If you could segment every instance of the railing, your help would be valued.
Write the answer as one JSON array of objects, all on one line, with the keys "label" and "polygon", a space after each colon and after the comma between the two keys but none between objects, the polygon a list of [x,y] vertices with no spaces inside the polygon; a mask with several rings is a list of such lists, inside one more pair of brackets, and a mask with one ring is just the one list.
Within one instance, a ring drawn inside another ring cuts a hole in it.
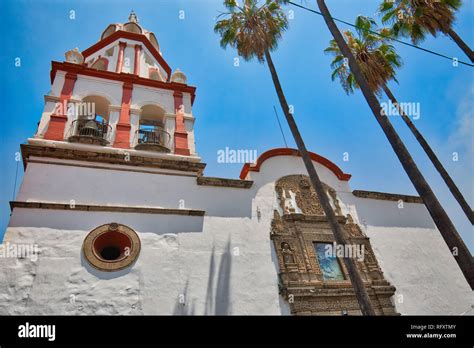
[{"label": "railing", "polygon": [[160,152],[170,152],[171,146],[171,135],[167,132],[160,128],[155,128],[153,129],[140,129],[136,131],[136,144],[135,149],[140,150],[146,150]]},{"label": "railing", "polygon": [[111,133],[111,126],[104,122],[100,122],[94,119],[90,119],[80,118],[72,122],[70,129],[70,133],[67,139],[71,142],[77,142],[101,145],[105,145],[110,142],[108,138]]}]

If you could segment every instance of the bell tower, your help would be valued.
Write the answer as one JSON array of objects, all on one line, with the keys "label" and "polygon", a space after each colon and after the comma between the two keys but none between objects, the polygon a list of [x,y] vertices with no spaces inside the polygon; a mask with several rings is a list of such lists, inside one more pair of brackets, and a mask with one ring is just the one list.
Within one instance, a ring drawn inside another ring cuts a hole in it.
[{"label": "bell tower", "polygon": [[155,34],[145,29],[140,25],[136,14],[132,11],[127,22],[111,24],[105,29],[98,42],[81,52],[76,48],[65,53],[65,62],[53,61],[51,73],[51,92],[45,96],[45,105],[38,129],[30,144],[71,149],[86,149],[99,152],[137,154],[147,157],[199,161],[194,144],[194,117],[192,111],[196,88],[188,85],[186,76],[177,68],[174,73],[163,57]]}]

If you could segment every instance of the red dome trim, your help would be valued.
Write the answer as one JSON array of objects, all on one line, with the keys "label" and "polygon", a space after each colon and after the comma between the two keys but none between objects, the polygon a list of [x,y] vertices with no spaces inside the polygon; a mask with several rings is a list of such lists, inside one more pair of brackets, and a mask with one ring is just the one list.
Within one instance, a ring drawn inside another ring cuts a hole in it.
[{"label": "red dome trim", "polygon": [[[249,172],[249,171],[258,172],[260,171],[260,168],[264,161],[272,157],[281,156],[301,156],[298,150],[289,148],[277,148],[265,152],[259,156],[255,165],[248,163],[244,164],[240,175],[240,179],[244,180]],[[351,177],[351,175],[345,173],[335,164],[326,158],[316,154],[312,152],[309,152],[311,159],[321,164],[331,170],[337,177],[339,179],[343,181],[348,181]]]}]

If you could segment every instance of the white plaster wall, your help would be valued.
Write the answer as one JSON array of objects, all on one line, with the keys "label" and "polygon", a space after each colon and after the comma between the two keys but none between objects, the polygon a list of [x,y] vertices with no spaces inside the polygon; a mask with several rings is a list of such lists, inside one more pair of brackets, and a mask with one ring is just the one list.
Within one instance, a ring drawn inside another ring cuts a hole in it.
[{"label": "white plaster wall", "polygon": [[[182,199],[186,208],[204,210],[211,216],[249,216],[251,204],[251,190],[202,186],[197,185],[195,177],[153,174],[136,172],[68,166],[54,165],[39,163],[29,163],[17,197],[18,201],[39,201],[68,203],[73,200],[78,204],[89,204],[178,208]],[[233,199],[228,199],[231,194]]]},{"label": "white plaster wall", "polygon": [[[286,175],[297,174],[307,175],[307,171],[301,157],[289,156],[280,156],[276,157],[272,157],[263,162],[259,172],[254,172],[250,171],[246,180],[253,180],[258,187],[268,182],[273,182]],[[317,171],[320,180],[327,184],[338,192],[351,192],[347,181],[340,181],[331,170],[324,166],[314,161],[312,161]]]},{"label": "white plaster wall", "polygon": [[[108,45],[87,57],[85,60],[88,64],[89,68],[96,61],[99,56],[104,57],[109,61],[107,70],[110,71],[115,72],[118,56],[119,49],[118,48],[118,44],[119,40],[116,40]],[[114,48],[112,57],[106,56],[105,52],[111,48],[113,47]]]},{"label": "white plaster wall", "polygon": [[64,83],[66,73],[62,71],[57,71],[53,82],[51,86],[51,89],[49,94],[53,96],[60,97],[61,93]]},{"label": "white plaster wall", "polygon": [[164,109],[166,113],[175,113],[174,106],[174,101],[173,92],[168,90],[163,90],[155,88],[137,85],[134,85],[132,99],[132,108],[139,109],[143,106],[148,104],[157,105]]},{"label": "white plaster wall", "polygon": [[46,101],[45,104],[44,108],[35,136],[38,137],[43,137],[46,132],[50,119],[51,114],[55,111],[56,107],[56,102],[50,101]]},{"label": "white plaster wall", "polygon": [[[289,313],[288,305],[279,298],[277,270],[269,237],[269,227],[272,214],[273,186],[269,184],[258,192],[255,199],[262,212],[260,219],[255,216],[239,218],[207,216],[203,217],[193,217],[95,212],[47,211],[39,209],[15,209],[10,226],[7,230],[4,242],[38,244],[40,251],[39,260],[5,258],[0,260],[0,314],[173,314],[177,315],[196,314],[250,314],[277,315]],[[135,229],[141,240],[142,250],[136,263],[129,268],[119,272],[105,273],[91,268],[81,257],[81,245],[89,230],[101,224],[112,221],[123,223]],[[184,305],[178,302],[184,295]],[[169,223],[173,219],[180,222]],[[56,226],[46,228],[38,226]]]},{"label": "white plaster wall", "polygon": [[122,95],[122,87],[123,83],[119,81],[108,80],[104,79],[81,75],[79,74],[74,87],[72,99],[81,100],[88,96],[94,95],[101,96],[105,98],[113,105],[121,105]]},{"label": "white plaster wall", "polygon": [[[0,258],[0,314],[289,314],[288,304],[278,296],[277,281],[278,268],[269,235],[270,224],[277,201],[274,187],[276,179],[289,174],[306,174],[301,158],[282,156],[265,160],[260,172],[250,172],[255,185],[250,189],[239,189],[198,186],[194,177],[139,173],[29,163],[18,197],[20,201],[50,201],[100,204],[177,207],[180,199],[184,199],[186,208],[206,210],[205,217],[126,213],[63,211],[15,208],[4,241],[39,244],[41,251],[38,261]],[[394,202],[358,198],[351,195],[348,183],[339,181],[330,170],[315,163],[322,181],[336,189],[344,210],[351,213],[356,220],[364,221],[362,228],[368,235],[385,276],[398,289],[394,300],[397,310],[403,314],[459,314],[468,310],[473,302],[472,293],[439,233],[432,225],[424,207],[419,204],[405,204],[401,211]],[[103,273],[92,269],[81,259],[81,245],[86,234],[95,227],[113,221],[128,225],[139,233],[143,248],[136,265],[116,273]],[[185,305],[179,304],[179,295],[185,295]],[[71,294],[76,301],[71,304]]]},{"label": "white plaster wall", "polygon": [[367,234],[371,241],[376,256],[381,266],[385,276],[397,288],[394,300],[397,311],[402,314],[431,315],[458,315],[469,311],[474,304],[474,295],[438,230],[428,228],[367,226]]},{"label": "white plaster wall", "polygon": [[192,110],[191,97],[190,93],[183,93],[183,102],[184,112],[186,116],[191,116],[192,118]]}]

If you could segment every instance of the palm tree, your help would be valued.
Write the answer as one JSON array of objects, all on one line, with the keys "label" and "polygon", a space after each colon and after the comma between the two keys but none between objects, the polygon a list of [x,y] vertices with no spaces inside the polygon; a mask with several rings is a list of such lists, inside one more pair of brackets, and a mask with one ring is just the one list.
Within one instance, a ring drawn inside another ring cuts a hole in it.
[{"label": "palm tree", "polygon": [[387,117],[383,115],[378,101],[368,82],[350,49],[336,25],[326,5],[324,0],[316,0],[319,8],[328,27],[341,52],[348,60],[348,64],[353,74],[355,80],[359,86],[372,112],[383,131],[408,176],[424,203],[434,222],[444,239],[470,286],[474,290],[474,264],[472,256],[450,219],[442,207],[409,153],[406,147],[398,135]]},{"label": "palm tree", "polygon": [[427,32],[436,37],[439,31],[444,34],[450,36],[469,58],[474,63],[474,53],[470,48],[452,28],[455,19],[454,12],[461,8],[462,0],[383,0],[379,8],[379,12],[382,16],[382,21],[384,24],[391,23],[394,35],[401,36],[410,37],[413,43],[416,44],[424,40]]},{"label": "palm tree", "polygon": [[[393,46],[388,43],[388,36],[391,32],[386,29],[380,29],[378,35],[374,28],[376,25],[373,19],[362,16],[358,16],[355,23],[358,35],[356,38],[350,30],[344,32],[345,39],[365,77],[371,89],[376,95],[380,95],[383,90],[392,103],[396,106],[399,113],[403,120],[407,125],[445,182],[453,195],[458,202],[471,223],[474,224],[474,215],[472,210],[462,194],[428,143],[401,107],[397,100],[387,85],[388,80],[393,80],[397,82],[396,77],[396,68],[401,67],[401,61]],[[335,40],[331,40],[330,45],[324,52],[332,53],[335,57],[330,66],[334,69],[332,76],[333,81],[337,76],[347,94],[354,93],[354,89],[359,87],[352,73],[345,64],[345,60]]]},{"label": "palm tree", "polygon": [[[291,113],[280,83],[279,78],[271,57],[270,51],[276,49],[278,41],[288,26],[287,19],[280,6],[277,2],[269,0],[260,5],[258,0],[243,0],[242,7],[233,0],[225,0],[224,5],[229,12],[221,14],[228,17],[217,22],[214,29],[221,37],[220,43],[223,48],[230,46],[237,49],[238,54],[248,61],[255,57],[262,63],[266,61],[268,65],[280,104],[305,165],[312,185],[320,201],[332,230],[337,244],[346,245],[344,234],[332,208],[305,145],[294,119]],[[363,315],[376,315],[358,270],[354,259],[345,257],[344,259],[353,287]]]}]

